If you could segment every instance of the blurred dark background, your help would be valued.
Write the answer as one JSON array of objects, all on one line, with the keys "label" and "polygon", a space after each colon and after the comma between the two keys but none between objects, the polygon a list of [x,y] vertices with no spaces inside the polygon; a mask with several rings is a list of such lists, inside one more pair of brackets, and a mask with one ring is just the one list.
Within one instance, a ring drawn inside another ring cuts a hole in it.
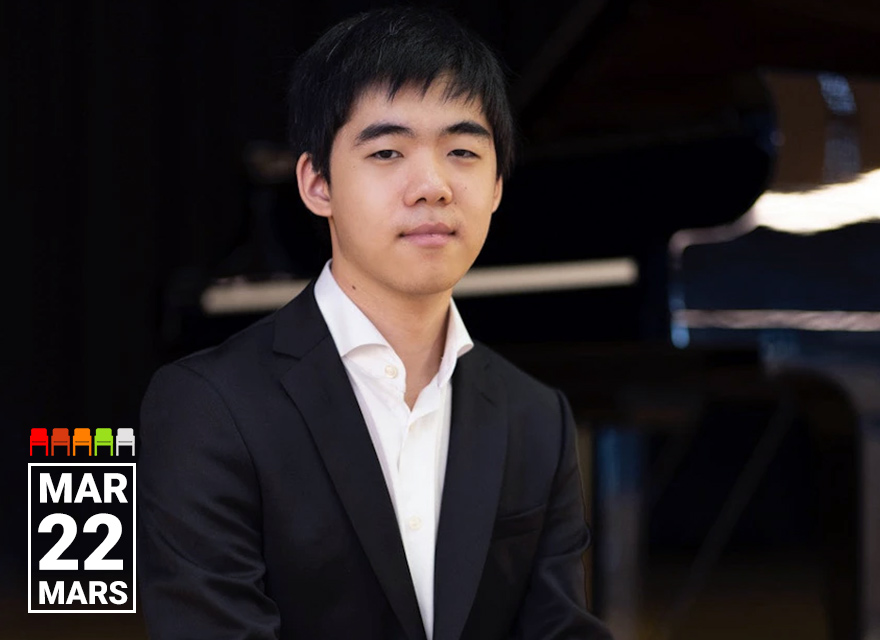
[{"label": "blurred dark background", "polygon": [[[880,8],[875,0],[551,0],[543,2],[441,3],[485,38],[505,59],[524,145],[477,268],[568,264],[594,283],[527,293],[462,294],[458,304],[473,335],[568,393],[581,426],[582,473],[596,539],[589,562],[591,603],[622,640],[630,638],[876,638],[880,630],[880,499],[877,494],[880,432],[880,186]],[[326,27],[356,11],[383,4],[338,0],[307,5],[290,2],[13,1],[0,3],[2,208],[6,284],[0,405],[5,437],[0,530],[0,638],[145,637],[139,616],[26,615],[25,454],[30,428],[136,427],[140,399],[153,371],[164,362],[218,341],[277,306],[260,285],[295,288],[318,272],[327,256],[291,180],[291,158],[285,153],[285,83],[290,64]],[[767,194],[791,196],[849,185],[855,188],[816,206],[794,199],[760,199]],[[600,276],[606,260],[635,269],[636,277]],[[254,293],[249,304],[235,308],[233,290]],[[205,303],[213,297],[234,302],[220,309]]]}]

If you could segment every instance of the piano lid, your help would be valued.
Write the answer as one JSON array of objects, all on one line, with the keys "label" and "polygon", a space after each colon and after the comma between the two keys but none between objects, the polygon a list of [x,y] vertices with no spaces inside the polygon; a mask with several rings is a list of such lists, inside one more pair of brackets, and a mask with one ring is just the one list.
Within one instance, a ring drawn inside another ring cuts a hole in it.
[{"label": "piano lid", "polygon": [[772,186],[749,211],[732,224],[714,228],[680,231],[671,240],[673,338],[681,345],[691,342],[756,341],[774,331],[866,334],[859,341],[880,344],[880,202],[880,88],[880,83],[833,74],[796,75],[775,73],[767,75],[780,109],[780,153]]}]

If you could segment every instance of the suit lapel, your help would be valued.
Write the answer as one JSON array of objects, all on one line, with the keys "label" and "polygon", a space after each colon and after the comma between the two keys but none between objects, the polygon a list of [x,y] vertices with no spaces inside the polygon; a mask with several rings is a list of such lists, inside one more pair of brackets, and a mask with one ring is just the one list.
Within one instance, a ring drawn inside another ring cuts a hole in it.
[{"label": "suit lapel", "polygon": [[449,446],[435,556],[435,599],[434,640],[456,640],[460,637],[473,603],[488,551],[500,496],[507,444],[507,421],[502,388],[498,385],[479,347],[458,361],[453,380],[453,407]]},{"label": "suit lapel", "polygon": [[314,299],[312,285],[277,314],[275,350],[296,357],[297,361],[281,376],[281,382],[304,418],[339,496],[375,573],[408,638],[412,640],[425,640],[425,633],[406,560],[393,507],[371,439],[342,362]]}]

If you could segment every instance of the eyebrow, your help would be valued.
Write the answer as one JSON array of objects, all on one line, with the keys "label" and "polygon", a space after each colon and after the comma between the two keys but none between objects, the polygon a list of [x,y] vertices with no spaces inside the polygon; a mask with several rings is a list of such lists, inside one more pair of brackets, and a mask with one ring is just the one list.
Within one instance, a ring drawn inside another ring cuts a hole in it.
[{"label": "eyebrow", "polygon": [[[367,126],[355,137],[354,148],[380,137],[390,135],[398,135],[410,138],[415,138],[416,134],[411,128],[392,122],[381,121]],[[491,140],[493,136],[485,127],[472,120],[464,120],[445,127],[441,132],[440,136],[459,135],[470,135]]]}]

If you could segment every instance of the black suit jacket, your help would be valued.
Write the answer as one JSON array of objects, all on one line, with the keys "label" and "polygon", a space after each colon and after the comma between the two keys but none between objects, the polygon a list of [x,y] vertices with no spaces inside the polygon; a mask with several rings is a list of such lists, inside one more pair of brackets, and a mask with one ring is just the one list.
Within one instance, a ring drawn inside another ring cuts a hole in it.
[{"label": "black suit jacket", "polygon": [[[151,382],[142,407],[139,453],[139,600],[152,638],[341,640],[346,638],[424,640],[425,636],[391,500],[373,446],[343,364],[309,287],[290,304],[221,344],[160,369]],[[590,539],[584,520],[571,414],[563,395],[535,381],[479,343],[458,361],[453,379],[453,413],[436,546],[434,639],[606,638],[607,630],[585,610],[582,555]]]}]

